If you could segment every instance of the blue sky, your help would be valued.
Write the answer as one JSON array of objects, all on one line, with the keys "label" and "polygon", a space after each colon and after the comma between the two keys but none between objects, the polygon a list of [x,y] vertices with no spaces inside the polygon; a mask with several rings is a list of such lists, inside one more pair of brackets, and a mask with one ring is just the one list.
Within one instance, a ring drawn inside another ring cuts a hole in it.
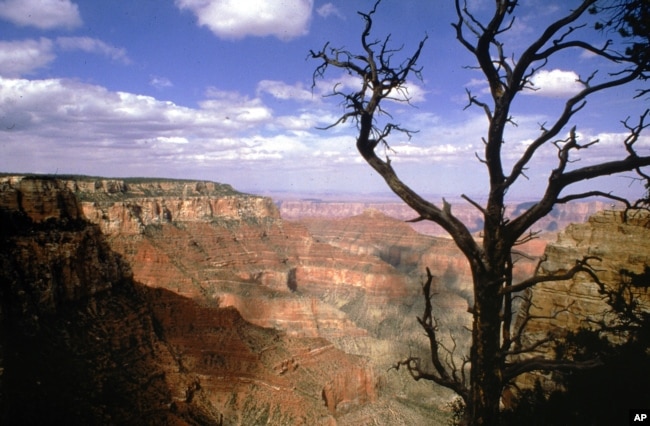
[{"label": "blue sky", "polygon": [[[382,181],[360,159],[354,148],[354,128],[343,126],[327,131],[317,129],[333,122],[342,111],[336,99],[322,97],[338,82],[351,86],[356,82],[342,73],[331,72],[311,90],[312,74],[317,62],[308,59],[309,49],[319,50],[325,42],[357,50],[362,22],[356,10],[369,10],[375,1],[265,0],[133,0],[128,2],[85,0],[0,0],[0,171],[118,176],[151,176],[214,180],[248,192],[372,193],[386,190]],[[485,94],[486,85],[477,71],[465,67],[474,63],[456,40],[451,24],[455,19],[452,1],[384,0],[376,17],[375,34],[378,39],[391,32],[396,47],[403,43],[408,53],[426,33],[430,36],[422,55],[423,80],[408,82],[413,106],[397,103],[387,106],[397,122],[419,131],[410,141],[398,136],[391,140],[393,163],[405,180],[422,192],[445,195],[480,194],[485,192],[483,167],[474,155],[481,150],[487,119],[477,108],[465,110],[467,89],[478,95]],[[550,64],[534,78],[540,90],[520,97],[513,115],[518,125],[508,130],[506,162],[511,160],[539,131],[539,124],[551,121],[567,96],[576,90],[575,78],[601,68],[594,57],[567,55]],[[623,156],[621,120],[640,113],[648,99],[632,101],[633,87],[616,90],[593,99],[575,121],[583,141],[598,138],[602,141],[576,164]],[[517,53],[544,23],[560,15],[567,1],[527,1],[506,40],[506,49]],[[528,174],[529,180],[514,188],[515,195],[527,197],[540,190],[556,158],[552,148],[541,154]],[[620,177],[599,182],[599,189],[628,189],[629,179]],[[469,5],[479,18],[492,6],[492,0],[470,0]],[[650,143],[646,135],[643,141],[645,153]]]}]

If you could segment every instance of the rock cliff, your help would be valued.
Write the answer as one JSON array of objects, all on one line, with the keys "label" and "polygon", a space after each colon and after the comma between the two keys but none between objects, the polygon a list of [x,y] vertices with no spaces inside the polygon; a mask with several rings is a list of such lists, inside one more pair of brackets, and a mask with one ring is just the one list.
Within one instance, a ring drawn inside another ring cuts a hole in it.
[{"label": "rock cliff", "polygon": [[[235,310],[204,299],[190,299],[172,291],[140,285],[124,256],[113,249],[113,241],[85,217],[89,202],[65,180],[13,177],[0,181],[1,248],[0,253],[0,403],[2,424],[336,424],[336,417],[361,404],[372,404],[376,399],[378,382],[366,359],[344,353],[322,338],[290,337],[279,331],[250,324]],[[134,215],[122,215],[123,225],[130,230]],[[244,199],[233,215],[246,210]],[[115,224],[115,218],[107,215],[102,221]]]},{"label": "rock cliff", "polygon": [[[373,380],[383,384],[383,395],[402,392],[405,400],[417,399],[424,393],[433,408],[444,405],[444,398],[423,390],[428,385],[414,382],[408,377],[386,372],[394,361],[419,348],[426,348],[414,318],[421,310],[419,274],[415,272],[416,265],[408,265],[409,273],[401,266],[375,251],[354,251],[312,234],[304,223],[283,220],[270,199],[245,194],[207,193],[196,190],[197,182],[176,182],[177,187],[158,190],[155,182],[128,183],[109,186],[125,190],[107,192],[102,184],[90,185],[94,192],[79,194],[83,213],[103,229],[112,248],[123,256],[132,267],[135,279],[150,287],[166,289],[207,305],[236,308],[245,320],[257,325],[277,329],[292,337],[316,337],[330,340],[339,349],[348,353],[369,358],[374,371],[380,372]],[[467,309],[465,300],[448,292],[439,298],[445,316],[454,317],[453,311],[460,306],[461,315]],[[393,401],[380,398],[370,418],[379,418],[388,410],[420,415],[418,410],[392,405]],[[375,220],[382,232],[391,235],[402,230],[400,221],[382,215]],[[345,417],[355,415],[349,403],[335,404],[347,407],[345,416],[338,415],[337,421],[347,425]],[[338,400],[329,390],[326,395],[327,404]],[[393,244],[394,237],[388,237],[383,246]],[[406,227],[411,236],[418,236],[414,231]],[[354,398],[359,404],[368,398]],[[384,247],[382,253],[391,249]]]},{"label": "rock cliff", "polygon": [[330,338],[345,335],[361,336],[367,333],[348,320],[338,308],[322,301],[319,295],[338,289],[343,293],[360,292],[379,303],[405,294],[408,290],[405,277],[390,265],[373,256],[361,254],[351,255],[333,246],[314,239],[302,224],[283,222],[271,199],[234,192],[211,183],[193,182],[115,182],[108,184],[102,181],[94,184],[64,182],[79,196],[82,214],[103,231],[113,249],[120,253],[132,267],[136,280],[150,287],[165,288],[185,296],[221,306],[233,306],[249,321],[258,325],[283,329],[292,335]]},{"label": "rock cliff", "polygon": [[[438,303],[446,298],[454,297],[456,310],[466,311],[471,297],[471,274],[466,260],[450,238],[435,237],[415,232],[409,224],[385,215],[382,211],[372,209],[355,216],[336,219],[315,217],[305,218],[298,221],[305,225],[311,234],[319,240],[339,248],[351,255],[359,254],[370,255],[380,259],[389,264],[399,271],[411,277],[420,277],[427,266],[438,279],[437,298]],[[521,257],[515,265],[514,278],[519,279],[529,275],[533,272],[535,264],[531,259]],[[546,242],[542,238],[522,246],[522,251],[534,256],[542,255]]]},{"label": "rock cliff", "polygon": [[[558,235],[557,240],[548,244],[545,253],[545,261],[541,263],[540,274],[554,274],[566,271],[586,256],[591,257],[590,264],[594,267],[598,279],[609,289],[616,289],[627,277],[621,271],[625,270],[637,274],[643,273],[650,264],[650,217],[646,211],[631,211],[627,213],[619,210],[604,210],[592,216],[584,223],[570,225]],[[545,338],[549,332],[559,336],[568,331],[575,331],[579,328],[593,328],[596,323],[603,321],[611,324],[610,309],[591,276],[585,273],[579,273],[569,280],[539,284],[530,293],[532,300],[529,313],[535,318],[526,323],[524,345]],[[650,310],[650,298],[646,287],[631,288],[640,309]],[[538,374],[523,377],[517,383],[521,386],[532,386],[535,380],[546,376]]]}]

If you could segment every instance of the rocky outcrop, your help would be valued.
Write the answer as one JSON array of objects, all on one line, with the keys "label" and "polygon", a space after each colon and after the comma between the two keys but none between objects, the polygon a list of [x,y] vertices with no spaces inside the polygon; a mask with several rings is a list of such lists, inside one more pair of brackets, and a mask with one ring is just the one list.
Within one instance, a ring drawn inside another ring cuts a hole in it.
[{"label": "rocky outcrop", "polygon": [[[540,274],[556,274],[566,271],[574,265],[577,260],[590,257],[589,263],[594,269],[599,281],[609,289],[617,289],[620,283],[628,279],[623,271],[639,274],[643,274],[650,265],[650,217],[646,211],[631,211],[627,213],[619,210],[605,210],[590,217],[587,222],[580,224],[572,224],[559,234],[555,242],[549,243],[545,252],[545,260],[541,265]],[[612,320],[610,309],[597,285],[589,274],[579,273],[570,280],[538,284],[530,293],[532,300],[529,312],[535,318],[526,323],[524,345],[545,338],[549,333],[559,336],[568,331],[575,331],[581,328],[592,328],[602,321],[606,323]],[[650,297],[646,287],[631,287],[640,308],[650,309]],[[538,374],[523,376],[517,383],[521,386],[532,386],[535,380],[545,377]],[[522,311],[520,321],[526,313]],[[552,348],[545,348],[550,352]]]},{"label": "rocky outcrop", "polygon": [[372,391],[376,385],[377,381],[372,372],[367,369],[358,369],[360,370],[349,372],[339,373],[332,376],[330,381],[324,387],[322,393],[323,398],[327,407],[332,413],[349,411],[349,407],[355,408],[359,406],[366,405],[376,399],[376,394]]},{"label": "rocky outcrop", "polygon": [[[150,424],[183,421],[169,409],[173,401],[171,389],[159,360],[165,359],[165,351],[154,331],[153,320],[135,287],[127,264],[106,244],[98,228],[85,222],[80,215],[81,210],[74,196],[57,181],[23,181],[22,191],[12,191],[5,187],[0,208],[2,227],[0,258],[0,287],[2,337],[0,353],[2,361],[1,390],[2,424],[85,424],[136,423]],[[182,385],[183,379],[173,385]]]},{"label": "rocky outcrop", "polygon": [[[289,337],[282,332],[249,324],[235,309],[219,307],[218,299],[191,299],[165,289],[138,285],[125,257],[113,250],[113,244],[102,232],[100,226],[86,221],[83,214],[84,201],[65,182],[39,178],[12,178],[1,183],[0,214],[2,221],[0,260],[0,403],[2,424],[336,424],[335,418],[354,405],[374,402],[377,382],[365,359],[345,354],[323,339]],[[345,386],[349,383],[335,377],[364,377],[352,390]]]},{"label": "rocky outcrop", "polygon": [[[331,377],[338,375],[349,377],[362,374],[372,378],[373,372],[366,359],[342,353],[326,340],[318,338],[291,338],[273,329],[254,326],[244,320],[234,307],[216,308],[203,306],[189,299],[179,300],[176,294],[165,289],[147,290],[148,299],[164,340],[170,347],[170,351],[180,367],[178,374],[188,372],[197,380],[177,398],[184,401],[197,399],[202,405],[218,409],[223,414],[224,424],[275,424],[282,425],[305,424],[336,424],[336,418],[343,414],[339,406],[328,406],[324,394],[329,391],[338,400],[347,401],[351,391],[338,382],[332,382]],[[372,402],[376,394],[377,380],[369,380],[354,389],[354,406]]]},{"label": "rocky outcrop", "polygon": [[[115,251],[121,254],[132,267],[136,280],[151,287],[168,289],[184,296],[224,306],[234,306],[249,321],[260,326],[280,328],[293,335],[332,338],[342,336],[363,336],[368,332],[356,326],[338,307],[322,301],[322,293],[361,293],[379,303],[405,295],[409,290],[406,278],[389,264],[372,255],[359,253],[353,255],[329,244],[315,240],[302,224],[284,222],[269,198],[238,193],[227,186],[206,182],[138,180],[56,180],[58,185],[76,196],[79,201],[79,214],[98,225]],[[5,181],[17,193],[32,193],[29,180],[9,176]]]},{"label": "rocky outcrop", "polygon": [[[571,225],[558,235],[557,241],[548,245],[545,252],[546,261],[541,264],[540,274],[552,274],[568,270],[575,262],[587,256],[591,257],[590,263],[595,269],[599,280],[608,287],[615,288],[625,278],[621,273],[623,269],[636,274],[642,274],[650,264],[650,219],[644,211],[637,211],[626,214],[622,211],[608,210],[594,215],[585,223]],[[608,308],[598,287],[587,273],[579,273],[571,280],[549,283],[536,286],[533,292],[534,307],[531,307],[533,315],[552,316],[542,321],[532,321],[527,329],[532,332],[537,328],[541,330],[560,327],[574,330],[579,327],[589,325],[589,320],[596,321],[602,319],[602,315]],[[566,309],[562,314],[553,317],[552,311]],[[639,289],[642,294],[644,289]]]}]

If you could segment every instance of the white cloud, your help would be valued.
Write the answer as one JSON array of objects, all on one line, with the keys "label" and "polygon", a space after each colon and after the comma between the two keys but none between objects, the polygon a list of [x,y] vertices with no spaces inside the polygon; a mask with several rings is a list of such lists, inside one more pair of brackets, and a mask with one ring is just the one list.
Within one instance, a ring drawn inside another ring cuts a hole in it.
[{"label": "white cloud", "polygon": [[30,74],[40,68],[45,67],[56,59],[55,46],[65,50],[81,50],[88,53],[97,53],[108,57],[113,60],[126,64],[131,63],[124,49],[114,47],[100,40],[88,37],[58,37],[55,42],[47,38],[41,38],[37,40],[32,39],[17,41],[0,41],[0,75],[7,77],[16,77]]},{"label": "white cloud", "polygon": [[165,77],[155,76],[151,76],[150,79],[149,84],[157,89],[162,89],[166,88],[173,87],[173,83],[169,79]]},{"label": "white cloud", "polygon": [[156,141],[163,143],[178,144],[185,144],[189,143],[188,139],[184,137],[172,136],[169,137],[165,136],[160,136],[156,138]]},{"label": "white cloud", "polygon": [[280,81],[268,80],[263,80],[258,83],[257,90],[258,94],[263,93],[267,93],[278,99],[285,100],[310,101],[320,100],[320,96],[313,94],[311,90],[305,89],[301,83],[290,85]]},{"label": "white cloud", "polygon": [[[580,83],[578,74],[573,71],[566,71],[558,69],[552,70],[540,70],[535,73],[530,80],[533,89],[524,90],[521,94],[528,95],[533,95],[547,97],[565,97],[574,95],[585,87]],[[490,93],[489,85],[486,79],[477,78],[473,78],[464,86],[474,94],[484,95]],[[467,101],[467,97],[463,96],[461,103]]]},{"label": "white cloud", "polygon": [[[192,108],[134,93],[111,91],[99,86],[61,79],[32,80],[0,78],[0,170],[13,171],[54,172],[117,176],[159,176],[213,179],[249,189],[254,185],[262,188],[298,186],[307,190],[326,184],[367,190],[368,185],[377,185],[377,191],[386,189],[380,179],[375,180],[354,148],[356,130],[350,122],[327,131],[315,130],[335,121],[339,106],[320,103],[291,114],[278,116],[260,99],[212,88],[207,91],[205,99],[196,107]],[[389,141],[392,151],[386,151],[397,167],[425,190],[431,191],[426,185],[439,180],[453,192],[465,184],[472,189],[470,176],[477,176],[485,170],[473,153],[482,154],[486,117],[479,112],[465,115],[462,121],[445,120],[428,112],[413,111],[404,116],[404,126],[420,130],[411,141],[396,132]],[[539,132],[538,123],[546,120],[541,116],[518,117],[519,127],[509,127],[504,147],[505,167],[514,160],[506,152],[518,155]],[[603,141],[580,155],[617,158],[624,154],[620,142],[624,134],[595,135]],[[531,172],[550,170],[556,163],[555,147],[551,145],[549,151],[536,157]],[[647,137],[639,148],[649,149]],[[461,174],[450,174],[452,169]]]},{"label": "white cloud", "polygon": [[277,117],[274,121],[273,125],[275,125],[278,129],[282,128],[291,131],[311,130],[326,123],[329,124],[337,120],[332,116],[331,121],[323,122],[323,116],[317,114],[313,112],[304,112],[297,115],[283,116]]},{"label": "white cloud", "polygon": [[0,41],[0,75],[8,77],[15,77],[28,74],[38,69],[46,66],[54,60],[56,56],[53,52],[53,44],[50,39],[42,38],[38,40],[8,41]]},{"label": "white cloud", "polygon": [[457,164],[468,160],[474,161],[476,148],[470,144],[453,144],[449,143],[436,144],[420,146],[410,143],[400,143],[390,145],[391,150],[388,154],[390,158],[398,163],[427,163],[431,164],[436,163]]},{"label": "white cloud", "polygon": [[212,87],[207,92],[209,99],[199,103],[202,109],[221,113],[227,121],[232,122],[253,124],[268,123],[272,118],[272,113],[271,109],[264,105],[262,101],[258,98],[252,99],[240,96],[238,93],[234,92],[221,91]]},{"label": "white cloud", "polygon": [[427,91],[421,86],[411,81],[407,81],[405,85],[398,89],[396,94],[393,98],[399,101],[404,101],[408,100],[409,102],[414,103],[422,102],[426,100],[426,95]]},{"label": "white cloud", "polygon": [[343,15],[337,7],[331,3],[327,3],[325,4],[319,8],[317,10],[318,15],[324,18],[327,18],[331,16],[335,16],[341,19],[345,19],[344,15]]},{"label": "white cloud", "polygon": [[[34,80],[0,78],[0,132],[2,136],[0,147],[0,170],[9,171],[53,172],[116,176],[161,176],[212,179],[250,188],[251,182],[257,178],[264,187],[270,179],[282,181],[276,170],[288,171],[301,179],[301,185],[308,185],[307,175],[330,172],[340,161],[351,162],[356,156],[353,136],[343,136],[339,129],[332,132],[316,131],[313,126],[328,114],[317,111],[302,112],[298,115],[275,118],[272,110],[259,99],[211,88],[198,107],[192,108],[134,93],[110,91],[103,87],[71,80],[55,79]],[[312,152],[337,153],[331,161],[313,157]]]},{"label": "white cloud", "polygon": [[[49,163],[77,164],[112,162],[117,166],[101,173],[108,174],[138,166],[150,171],[159,162],[178,169],[187,168],[195,161],[209,159],[223,161],[254,161],[283,158],[287,153],[302,151],[304,135],[297,136],[297,130],[288,130],[280,124],[271,124],[274,120],[272,112],[259,98],[251,99],[235,93],[212,89],[208,91],[210,98],[201,102],[199,108],[189,108],[148,96],[125,92],[112,92],[102,87],[68,80],[54,79],[42,80],[8,79],[0,77],[0,130],[3,134],[5,153],[7,146],[22,147],[23,153],[14,157],[37,157],[42,153],[48,153]],[[17,168],[18,162],[8,163],[0,159],[0,169]]]},{"label": "white cloud", "polygon": [[176,5],[181,9],[188,9],[197,17],[199,25],[208,27],[213,33],[219,37],[231,39],[238,39],[248,36],[274,36],[282,40],[287,40],[304,35],[308,32],[314,0],[266,0],[262,2],[255,0],[176,0]]},{"label": "white cloud", "polygon": [[0,77],[0,128],[13,126],[14,131],[23,131],[47,137],[65,133],[72,144],[76,141],[91,142],[100,138],[118,141],[151,140],[157,137],[201,137],[217,133],[223,136],[240,133],[251,127],[250,116],[255,117],[259,125],[260,117],[270,117],[270,112],[258,102],[244,99],[237,102],[225,100],[209,100],[199,109],[180,106],[168,101],[162,101],[152,97],[125,92],[112,92],[102,87],[73,81],[57,79],[34,80],[20,79],[9,79]]},{"label": "white cloud", "polygon": [[44,30],[56,28],[75,28],[80,26],[82,22],[77,5],[68,0],[5,0],[0,3],[0,17],[17,25],[22,26],[32,26]]},{"label": "white cloud", "polygon": [[[485,95],[490,93],[490,88],[487,79],[476,78],[472,78],[469,82],[464,85],[469,90],[472,95],[479,94]],[[462,102],[467,102],[467,95],[462,95]]]},{"label": "white cloud", "polygon": [[[597,141],[595,144],[590,146],[588,150],[574,151],[574,158],[583,158],[582,162],[600,162],[612,160],[614,153],[618,153],[615,157],[624,157],[624,142],[630,133],[620,132],[601,132],[593,135],[587,133],[577,132],[578,144],[585,145]],[[650,135],[642,133],[634,145],[634,148],[639,155],[650,156]],[[576,166],[584,165],[577,161]]]},{"label": "white cloud", "polygon": [[80,50],[89,53],[95,53],[103,55],[115,61],[127,64],[131,62],[126,53],[125,49],[112,46],[100,40],[89,37],[58,37],[56,40],[58,46],[65,50]]},{"label": "white cloud", "polygon": [[531,79],[531,83],[536,90],[523,92],[523,93],[548,97],[558,97],[571,96],[576,94],[585,87],[579,81],[579,76],[573,71],[565,71],[557,69],[551,70],[541,70],[535,73]]}]

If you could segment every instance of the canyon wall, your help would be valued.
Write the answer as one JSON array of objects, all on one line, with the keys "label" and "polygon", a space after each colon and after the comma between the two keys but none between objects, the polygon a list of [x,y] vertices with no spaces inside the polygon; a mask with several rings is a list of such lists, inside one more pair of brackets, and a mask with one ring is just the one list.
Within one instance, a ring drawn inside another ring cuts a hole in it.
[{"label": "canyon wall", "polygon": [[157,337],[153,325],[153,319],[135,285],[127,263],[108,246],[98,228],[84,221],[79,204],[73,195],[54,181],[34,181],[24,181],[20,192],[3,182],[0,210],[2,222],[0,261],[1,265],[1,316],[2,339],[0,351],[2,362],[1,388],[2,424],[108,424],[112,422],[130,424],[141,421],[145,424],[166,423],[177,417],[170,409],[177,385],[182,388],[186,377],[179,377],[172,387],[166,379],[166,370],[173,370],[176,363]]},{"label": "canyon wall", "polygon": [[[404,221],[411,220],[417,217],[411,208],[400,201],[362,201],[354,200],[342,201],[308,198],[299,199],[287,198],[275,200],[283,218],[287,220],[299,220],[307,218],[327,218],[331,219],[344,218],[359,215],[368,210],[377,210],[388,216]],[[594,213],[610,208],[621,208],[623,204],[613,203],[609,201],[593,201],[575,202],[555,207],[551,213],[536,224],[534,231],[549,232],[555,232],[562,229],[571,223],[581,223]],[[481,214],[475,207],[463,200],[448,200],[452,206],[453,214],[466,224],[472,232],[479,232],[483,225]],[[448,237],[447,232],[437,225],[424,221],[409,224],[415,229],[422,234]],[[506,211],[506,215],[513,216],[520,214],[522,210],[530,206],[531,202],[521,202],[510,205]],[[431,199],[435,203],[443,200]]]},{"label": "canyon wall", "polygon": [[[58,385],[70,388],[59,394],[78,399],[89,389],[110,389],[110,393],[98,390],[83,409],[87,418],[104,424],[111,414],[127,425],[145,410],[154,410],[161,418],[171,416],[181,422],[212,424],[348,424],[380,422],[390,417],[392,424],[422,424],[447,415],[439,410],[450,395],[431,391],[430,384],[413,382],[407,375],[388,370],[394,361],[417,349],[421,336],[414,324],[419,298],[419,282],[373,253],[352,253],[313,237],[304,224],[283,221],[270,199],[235,192],[226,186],[202,182],[73,178],[57,179],[11,176],[1,179],[0,208],[3,213],[3,258],[15,266],[6,269],[10,299],[28,294],[46,306],[55,306],[59,293],[79,295],[68,316],[56,310],[46,316],[23,309],[1,318],[7,328],[19,330],[3,341],[2,407],[19,407],[5,412],[10,417],[26,411],[25,404],[37,394],[53,363],[22,393],[9,394],[18,386],[30,363],[37,363],[54,350],[34,351],[32,357],[22,357],[42,339],[50,339],[64,358],[73,358],[80,364],[103,366],[85,371],[80,388],[75,387],[68,376],[78,365],[64,365],[56,379],[48,378],[51,393]],[[74,222],[95,236],[87,243],[104,245],[106,253],[88,258],[91,248],[63,244],[78,237],[59,235],[60,229]],[[35,316],[51,327],[27,343],[17,341],[24,329],[14,323]],[[116,297],[115,279],[97,274],[115,261],[121,262],[126,301]],[[135,386],[148,395],[150,383],[154,383],[155,411],[147,397],[134,397]],[[52,230],[51,241],[33,240],[40,226]],[[30,263],[16,255],[15,245],[29,245]],[[16,271],[41,269],[45,278],[26,277]],[[124,399],[131,401],[122,412],[115,407]],[[133,386],[124,384],[128,374],[137,377]],[[391,229],[395,220],[384,217],[385,229]],[[112,354],[107,360],[95,361],[103,352]],[[139,329],[121,326],[124,318]],[[57,398],[49,405],[66,407]],[[78,321],[79,312],[93,313]],[[115,404],[106,404],[102,400],[115,397]],[[93,346],[95,336],[106,344]],[[120,305],[140,308],[135,313]],[[62,257],[68,266],[57,266]],[[101,322],[109,317],[110,328]],[[30,248],[35,243],[42,251]],[[57,253],[54,259],[44,254]]]},{"label": "canyon wall", "polygon": [[[87,221],[88,201],[70,189],[68,182],[49,179],[13,177],[0,182],[1,247],[0,254],[0,331],[0,403],[2,424],[292,424],[337,424],[337,418],[361,405],[374,404],[379,383],[366,358],[345,354],[323,338],[292,337],[278,330],[256,326],[243,319],[237,310],[204,298],[189,298],[164,288],[140,285],[127,257],[113,249],[118,240],[105,235],[100,225]],[[123,215],[125,227],[130,230],[135,215]],[[117,223],[110,215],[101,219],[107,223]],[[266,200],[253,200],[265,206]]]},{"label": "canyon wall", "polygon": [[[444,406],[449,392],[430,392],[426,384],[413,382],[408,376],[387,371],[394,362],[409,353],[427,350],[414,317],[421,312],[420,275],[415,264],[408,267],[412,273],[405,273],[402,266],[373,252],[353,251],[313,234],[304,223],[283,220],[270,199],[244,194],[207,194],[187,189],[172,189],[163,197],[147,195],[152,189],[143,190],[133,183],[127,183],[128,194],[82,194],[83,213],[104,230],[112,247],[130,263],[137,280],[150,287],[163,288],[208,305],[237,308],[245,320],[257,325],[277,329],[292,337],[316,337],[326,339],[347,353],[368,358],[373,371],[379,372],[373,380],[382,384],[384,396],[402,392],[405,401],[420,401],[422,394],[433,411]],[[378,398],[370,418],[379,418],[389,412],[401,413],[401,418],[416,417],[427,411],[397,404],[391,398]],[[452,318],[457,306],[465,317],[466,301],[445,290],[440,295],[443,316]],[[381,215],[375,221],[381,234],[392,235],[403,230],[401,221]],[[339,424],[350,424],[346,418],[358,415],[359,409],[353,410],[345,402],[346,411],[337,415]],[[393,236],[385,239],[384,247],[393,243]],[[410,236],[419,235],[406,226]],[[327,401],[338,400],[327,393]],[[396,424],[412,422],[396,419]],[[195,184],[186,182],[177,185],[191,186]]]},{"label": "canyon wall", "polygon": [[[560,274],[566,272],[580,260],[587,258],[598,280],[606,291],[620,289],[623,282],[629,282],[630,274],[644,274],[650,266],[650,215],[645,210],[634,210],[627,212],[619,210],[604,210],[592,216],[584,223],[570,225],[558,235],[557,240],[548,244],[545,253],[545,260],[540,266],[540,275]],[[531,298],[529,314],[533,319],[527,321],[522,345],[529,346],[550,336],[560,339],[567,332],[585,328],[594,330],[600,329],[601,324],[614,325],[615,318],[600,287],[591,275],[581,272],[567,280],[538,284],[528,293]],[[625,294],[634,297],[637,310],[650,311],[650,295],[646,285],[630,286]],[[554,387],[550,374],[535,373],[520,377],[516,384],[521,387],[532,387],[535,381],[541,379],[543,384],[550,388]],[[537,354],[545,352],[552,357],[553,351],[552,345],[543,345],[537,348]],[[526,312],[522,310],[519,320],[521,325]]]}]

